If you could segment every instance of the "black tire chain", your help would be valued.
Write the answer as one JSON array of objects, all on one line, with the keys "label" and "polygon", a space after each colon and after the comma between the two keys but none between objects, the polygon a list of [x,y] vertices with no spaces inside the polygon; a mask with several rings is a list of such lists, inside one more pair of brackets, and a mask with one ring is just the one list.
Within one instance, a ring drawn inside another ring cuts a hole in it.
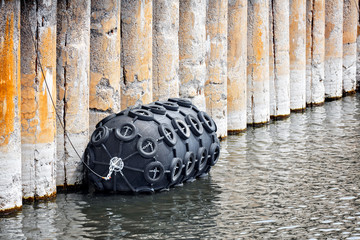
[{"label": "black tire chain", "polygon": [[88,181],[92,183],[98,191],[133,192],[152,192],[164,189],[193,179],[209,172],[211,167],[215,165],[219,158],[220,146],[216,133],[217,128],[215,123],[207,113],[198,110],[189,100],[178,98],[171,98],[166,101],[159,101],[134,108],[129,108],[119,113],[109,115],[98,123],[84,154],[84,159],[93,171],[105,177],[109,171],[110,159],[114,157],[121,158],[121,172],[113,172],[110,180],[103,179],[87,170]]}]

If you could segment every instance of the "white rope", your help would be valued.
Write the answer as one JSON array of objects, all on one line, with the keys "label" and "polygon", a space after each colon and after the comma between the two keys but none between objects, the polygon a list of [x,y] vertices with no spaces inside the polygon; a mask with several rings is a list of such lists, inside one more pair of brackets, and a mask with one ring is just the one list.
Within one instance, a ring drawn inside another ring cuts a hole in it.
[{"label": "white rope", "polygon": [[124,166],[124,163],[121,158],[115,157],[114,157],[110,159],[109,166],[109,171],[107,176],[102,179],[109,180],[110,180],[113,172],[121,172]]}]

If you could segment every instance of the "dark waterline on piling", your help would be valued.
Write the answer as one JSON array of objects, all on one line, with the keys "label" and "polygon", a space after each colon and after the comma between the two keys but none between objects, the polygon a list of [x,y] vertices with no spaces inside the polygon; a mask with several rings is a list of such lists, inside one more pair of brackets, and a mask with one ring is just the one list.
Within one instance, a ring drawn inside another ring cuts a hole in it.
[{"label": "dark waterline on piling", "polygon": [[287,119],[270,124],[260,128],[250,128],[244,133],[238,136],[229,136],[222,143],[222,154],[220,160],[212,170],[210,176],[168,191],[151,195],[108,195],[58,194],[56,201],[23,206],[23,210],[15,216],[0,219],[0,239],[39,239],[48,238],[67,239],[108,238],[117,239],[121,237],[136,239],[201,238],[214,238],[219,237],[224,239],[243,238],[337,238],[360,239],[360,93],[337,101],[327,102],[322,106],[307,109],[304,113],[294,113]]}]

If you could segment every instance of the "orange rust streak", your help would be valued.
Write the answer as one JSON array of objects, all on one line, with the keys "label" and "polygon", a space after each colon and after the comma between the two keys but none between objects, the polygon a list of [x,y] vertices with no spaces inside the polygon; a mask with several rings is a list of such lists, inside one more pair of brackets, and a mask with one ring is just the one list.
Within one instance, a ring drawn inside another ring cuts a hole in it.
[{"label": "orange rust streak", "polygon": [[7,18],[5,29],[4,38],[4,42],[0,44],[0,110],[0,126],[2,126],[0,129],[0,146],[6,146],[9,142],[10,136],[14,129],[15,110],[15,106],[14,99],[16,95],[16,86],[17,80],[15,77],[15,60],[13,48],[14,46],[14,42],[13,38],[14,34],[13,19],[14,16],[12,12],[11,19]]},{"label": "orange rust streak", "polygon": [[[54,139],[54,128],[55,116],[53,108],[50,101],[48,101],[49,94],[45,84],[44,78],[40,70],[40,74],[39,79],[40,79],[39,96],[39,114],[40,132],[38,137],[37,142],[42,143],[52,142]],[[41,47],[40,51],[41,55],[41,63],[44,71],[45,77],[50,68],[52,71],[52,79],[46,79],[47,83],[53,86],[51,90],[51,94],[53,97],[55,93],[54,88],[55,87],[54,80],[55,73],[54,69],[57,67],[52,66],[53,60],[55,57],[55,53],[53,44],[55,40],[52,35],[53,34],[50,28],[47,28],[45,32],[41,35],[45,36],[41,40]]]},{"label": "orange rust streak", "polygon": [[[48,143],[53,141],[55,136],[55,112],[51,102],[49,99],[49,94],[45,84],[44,77],[39,64],[32,69],[31,69],[30,73],[21,75],[22,90],[21,114],[22,138],[23,143],[35,144],[36,143]],[[47,78],[46,80],[50,88],[52,97],[56,96],[55,93],[55,64],[55,38],[51,29],[47,27],[40,35],[39,45],[40,47],[39,52],[41,64],[44,74]],[[39,80],[37,84],[35,80],[36,77]],[[37,76],[36,73],[35,68],[37,68]],[[50,74],[46,73],[50,70]]]},{"label": "orange rust streak", "polygon": [[[256,62],[261,62],[261,60],[265,57],[264,44],[262,38],[263,33],[262,30],[263,23],[262,19],[258,19],[258,22],[255,24],[259,27],[256,28],[256,32],[253,36],[253,43],[256,49],[255,56]],[[256,6],[255,11],[255,15],[260,15],[260,11],[262,6],[260,4]]]}]

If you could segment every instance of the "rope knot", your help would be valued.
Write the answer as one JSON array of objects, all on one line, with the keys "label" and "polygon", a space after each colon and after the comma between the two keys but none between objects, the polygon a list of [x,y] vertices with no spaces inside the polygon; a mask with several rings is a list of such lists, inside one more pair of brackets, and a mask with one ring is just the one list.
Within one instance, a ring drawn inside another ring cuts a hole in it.
[{"label": "rope knot", "polygon": [[109,166],[109,172],[107,176],[108,177],[104,177],[105,180],[107,180],[111,179],[111,176],[113,172],[121,172],[124,167],[124,163],[121,158],[115,157],[114,157],[110,159]]}]

